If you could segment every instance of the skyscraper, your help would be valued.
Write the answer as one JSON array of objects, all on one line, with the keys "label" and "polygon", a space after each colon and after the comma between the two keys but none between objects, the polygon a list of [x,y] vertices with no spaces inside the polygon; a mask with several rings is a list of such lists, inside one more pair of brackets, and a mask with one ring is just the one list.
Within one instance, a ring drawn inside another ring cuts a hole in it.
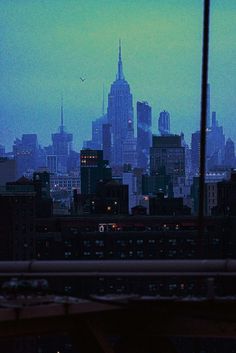
[{"label": "skyscraper", "polygon": [[18,139],[18,137],[14,142],[13,149],[14,157],[16,161],[17,173],[17,177],[21,177],[24,173],[30,170],[30,171],[34,171],[38,166],[38,160],[39,148],[37,136],[36,134],[23,134],[22,139]]},{"label": "skyscraper", "polygon": [[158,121],[158,129],[161,136],[169,135],[170,133],[170,114],[166,111],[164,109],[164,111],[160,113]]},{"label": "skyscraper", "polygon": [[153,136],[152,146],[150,149],[150,175],[169,175],[174,185],[177,183],[178,177],[185,176],[185,149],[182,145],[182,137],[178,135],[171,135],[167,136]]},{"label": "skyscraper", "polygon": [[197,132],[192,133],[191,142],[191,171],[193,175],[197,174],[199,173],[200,161],[200,131],[195,131]]},{"label": "skyscraper", "polygon": [[71,151],[72,145],[73,136],[71,133],[67,133],[65,130],[64,121],[63,100],[62,98],[61,103],[61,124],[59,128],[59,132],[57,133],[52,134],[52,141],[53,153],[57,158],[57,172],[60,173],[66,173],[67,171],[67,166],[69,155]]},{"label": "skyscraper", "polygon": [[107,161],[103,159],[103,150],[97,150],[85,149],[80,151],[80,156],[81,164],[80,162],[81,178],[81,194],[86,195],[95,194],[98,181],[106,181],[111,180],[112,176],[111,169],[109,166]]},{"label": "skyscraper", "polygon": [[107,112],[108,118],[108,122],[111,126],[112,144],[112,155],[111,166],[121,166],[127,162],[124,153],[123,147],[125,141],[128,137],[129,141],[133,138],[134,142],[133,114],[132,95],[130,92],[130,87],[124,76],[122,63],[121,52],[121,44],[119,41],[119,48],[118,69],[116,77],[116,80],[112,83],[109,95],[108,96],[108,107]]},{"label": "skyscraper", "polygon": [[151,112],[151,108],[148,104],[147,102],[137,102],[137,166],[146,170],[148,166],[149,158],[149,154],[152,141],[152,136],[151,127],[152,121]]},{"label": "skyscraper", "polygon": [[212,112],[212,124],[211,126],[207,128],[206,143],[206,170],[208,171],[214,168],[223,164],[224,156],[225,141],[225,137],[222,126],[219,126],[218,122],[216,118],[216,112]]},{"label": "skyscraper", "polygon": [[226,142],[225,149],[225,160],[224,162],[227,167],[231,168],[235,168],[236,164],[235,151],[235,146],[233,141],[229,138],[228,138]]},{"label": "skyscraper", "polygon": [[5,157],[5,146],[4,146],[0,144],[0,157]]},{"label": "skyscraper", "polygon": [[110,124],[103,124],[102,127],[102,147],[104,159],[109,161],[110,164],[111,158],[111,128]]}]

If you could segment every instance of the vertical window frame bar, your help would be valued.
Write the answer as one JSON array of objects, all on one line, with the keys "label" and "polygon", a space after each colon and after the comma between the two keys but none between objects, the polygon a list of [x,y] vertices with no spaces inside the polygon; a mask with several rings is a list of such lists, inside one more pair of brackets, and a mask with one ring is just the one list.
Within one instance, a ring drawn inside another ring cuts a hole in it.
[{"label": "vertical window frame bar", "polygon": [[198,218],[199,239],[200,249],[200,257],[204,256],[203,255],[204,237],[204,232],[205,226],[204,222],[205,206],[205,179],[206,161],[205,157],[206,153],[206,137],[207,105],[207,98],[208,71],[209,51],[209,39],[210,17],[210,0],[204,0],[203,26],[202,54],[202,71],[201,94],[201,112],[200,135],[200,159],[199,182],[199,195]]}]

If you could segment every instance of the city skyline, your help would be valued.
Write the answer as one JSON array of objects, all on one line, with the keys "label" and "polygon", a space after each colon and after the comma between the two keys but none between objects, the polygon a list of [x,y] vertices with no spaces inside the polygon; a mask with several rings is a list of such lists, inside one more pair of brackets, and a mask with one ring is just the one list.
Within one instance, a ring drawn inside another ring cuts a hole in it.
[{"label": "city skyline", "polygon": [[[25,133],[37,133],[39,141],[43,146],[51,143],[51,134],[57,131],[60,121],[60,96],[62,91],[64,96],[65,126],[74,136],[74,148],[79,151],[83,141],[91,137],[91,122],[102,115],[102,89],[103,83],[105,88],[105,111],[107,106],[107,98],[110,86],[115,79],[118,53],[118,39],[122,39],[122,56],[125,76],[130,85],[134,109],[137,101],[148,101],[153,111],[153,133],[157,132],[157,124],[159,113],[164,110],[170,111],[172,132],[177,133],[184,132],[189,143],[191,133],[199,128],[201,71],[202,9],[202,4],[198,1],[169,1],[164,4],[160,1],[139,1],[135,4],[131,1],[121,2],[89,1],[85,4],[81,1],[57,1],[57,5],[52,1],[42,1],[35,3],[23,0],[19,1],[4,1],[0,4],[1,12],[1,69],[2,85],[0,91],[1,121],[0,144],[4,144],[10,151],[14,139]],[[232,59],[235,51],[232,45],[236,18],[236,5],[226,0],[223,5],[219,0],[212,3],[210,56],[211,110],[216,110],[220,125],[224,125],[225,135],[236,141],[236,128],[233,123],[235,114],[233,102],[236,88],[234,78],[235,66]],[[136,123],[136,109],[133,116]]]}]

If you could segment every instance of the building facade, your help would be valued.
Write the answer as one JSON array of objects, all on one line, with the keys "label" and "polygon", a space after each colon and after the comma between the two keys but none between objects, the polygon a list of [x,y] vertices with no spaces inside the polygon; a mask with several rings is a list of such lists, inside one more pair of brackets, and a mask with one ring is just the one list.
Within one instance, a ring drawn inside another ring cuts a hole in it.
[{"label": "building facade", "polygon": [[177,135],[171,135],[167,136],[153,136],[153,141],[152,146],[150,149],[150,175],[170,175],[173,185],[178,181],[178,177],[185,176],[185,149],[182,145],[182,140],[181,136]]},{"label": "building facade", "polygon": [[158,129],[161,136],[169,135],[170,133],[170,114],[166,111],[165,110],[160,113],[158,121]]},{"label": "building facade", "polygon": [[112,83],[109,95],[108,96],[108,105],[107,112],[108,122],[111,126],[112,147],[112,151],[111,166],[121,166],[129,161],[126,160],[127,153],[125,156],[123,147],[127,137],[130,139],[134,138],[133,117],[133,110],[132,95],[130,91],[130,87],[128,83],[125,79],[123,72],[122,60],[121,55],[121,45],[119,42],[119,49],[118,70],[116,80]]},{"label": "building facade", "polygon": [[143,168],[146,172],[147,171],[149,164],[149,157],[150,149],[152,141],[152,134],[151,129],[152,123],[151,108],[148,104],[147,102],[137,102],[137,165],[139,168]]},{"label": "building facade", "polygon": [[98,181],[111,180],[112,176],[111,169],[109,166],[107,161],[103,159],[103,150],[94,150],[86,149],[81,151],[80,155],[81,161],[80,169],[81,171],[81,194],[86,195],[94,194],[96,191]]}]

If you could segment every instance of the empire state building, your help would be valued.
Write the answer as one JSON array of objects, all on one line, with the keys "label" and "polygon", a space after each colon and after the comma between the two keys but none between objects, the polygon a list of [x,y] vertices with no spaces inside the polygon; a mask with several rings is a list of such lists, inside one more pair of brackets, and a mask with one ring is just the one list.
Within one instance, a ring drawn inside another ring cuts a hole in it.
[{"label": "empire state building", "polygon": [[107,108],[108,121],[111,126],[112,143],[112,147],[111,166],[123,166],[123,164],[130,164],[135,165],[136,149],[136,142],[134,137],[133,116],[133,112],[132,95],[130,92],[130,87],[124,76],[123,69],[121,53],[121,44],[119,41],[119,48],[118,69],[116,77],[116,80],[112,83],[109,95],[108,96],[108,110]]}]

